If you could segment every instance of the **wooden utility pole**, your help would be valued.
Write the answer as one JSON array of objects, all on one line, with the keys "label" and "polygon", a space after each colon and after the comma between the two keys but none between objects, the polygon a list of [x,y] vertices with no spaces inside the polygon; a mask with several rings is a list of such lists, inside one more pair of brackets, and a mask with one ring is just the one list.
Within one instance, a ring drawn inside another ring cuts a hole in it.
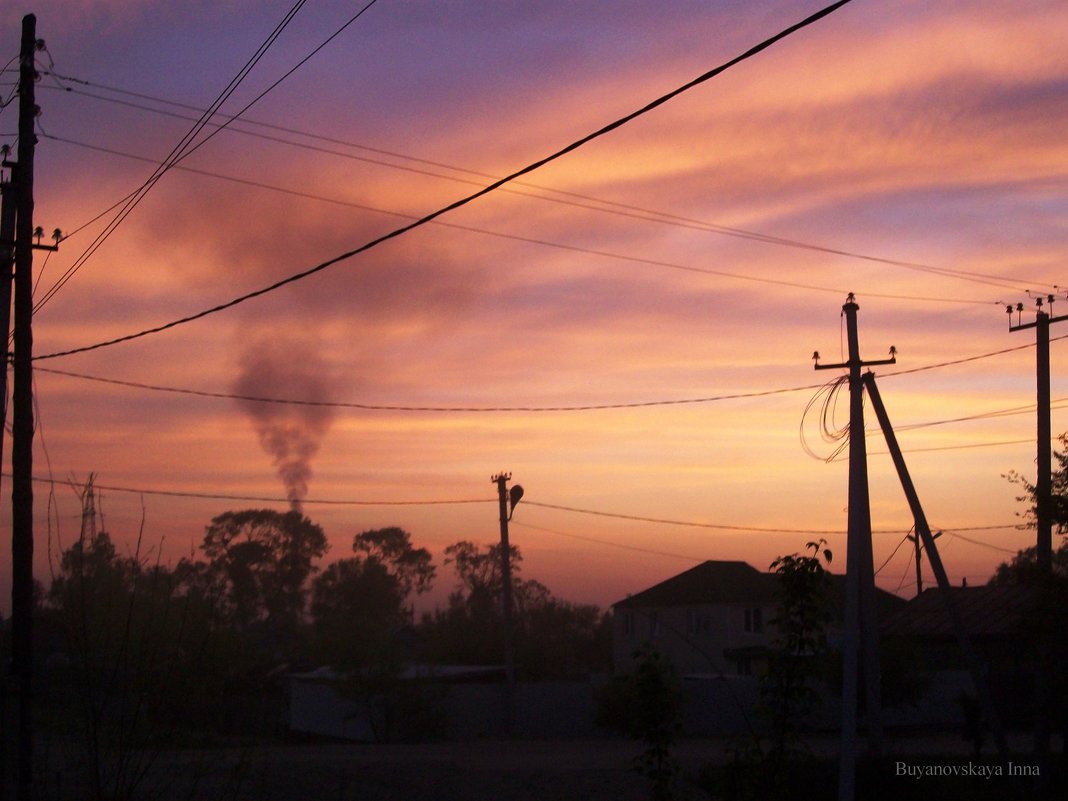
[{"label": "wooden utility pole", "polygon": [[33,795],[33,615],[34,593],[33,566],[34,537],[33,530],[32,446],[34,430],[32,384],[32,271],[34,224],[33,176],[35,145],[35,121],[38,111],[35,101],[36,18],[31,14],[23,18],[20,60],[17,165],[14,172],[16,205],[14,289],[14,328],[12,454],[12,667],[18,695],[19,735],[17,776],[19,801],[30,801]]},{"label": "wooden utility pole", "polygon": [[502,606],[504,653],[506,676],[506,689],[504,727],[508,734],[512,733],[514,726],[515,702],[515,689],[516,683],[513,632],[513,594],[508,524],[509,519],[507,482],[511,479],[511,473],[501,473],[492,477],[490,481],[497,484],[499,502],[500,548],[502,591]]},{"label": "wooden utility pole", "polygon": [[3,445],[7,414],[7,398],[10,331],[16,209],[15,187],[13,180],[5,180],[3,170],[14,170],[17,163],[9,159],[10,149],[6,144],[0,154],[0,224],[0,364],[2,368],[0,372],[0,467],[3,462]]},{"label": "wooden utility pole", "polygon": [[[2,172],[14,166],[14,162],[9,161],[10,148],[4,145],[0,170],[0,466],[3,462],[3,443],[7,417],[7,385],[9,354],[15,222],[15,206],[14,187],[12,181],[5,179]],[[7,700],[10,688],[8,673],[9,665],[2,665],[0,677],[0,797],[6,798],[9,772],[8,757],[14,742],[11,733],[17,729],[9,715],[11,710]]]},{"label": "wooden utility pole", "polygon": [[877,622],[875,610],[875,594],[863,405],[862,367],[896,363],[893,347],[889,360],[861,361],[857,321],[858,304],[851,292],[842,308],[846,320],[849,360],[843,364],[820,365],[818,352],[814,354],[815,369],[849,369],[850,400],[848,515],[845,626],[843,648],[843,684],[839,776],[839,801],[853,801],[855,789],[858,678],[860,673],[860,656],[863,656],[868,747],[874,755],[881,755],[882,745],[881,702]]}]

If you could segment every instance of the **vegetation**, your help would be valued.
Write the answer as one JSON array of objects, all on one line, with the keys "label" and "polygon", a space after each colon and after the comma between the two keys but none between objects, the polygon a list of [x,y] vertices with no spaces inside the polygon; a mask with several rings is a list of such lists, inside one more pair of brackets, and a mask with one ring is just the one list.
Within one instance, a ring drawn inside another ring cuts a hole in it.
[{"label": "vegetation", "polygon": [[[55,780],[77,796],[95,799],[128,799],[157,796],[161,788],[150,781],[161,752],[181,747],[241,743],[276,737],[284,732],[285,674],[324,665],[336,672],[338,689],[364,705],[379,740],[423,739],[443,734],[439,690],[404,678],[405,669],[417,664],[499,664],[502,660],[499,549],[461,540],[445,551],[458,583],[446,606],[416,622],[413,601],[432,588],[437,574],[431,552],[414,544],[410,533],[395,527],[364,531],[353,536],[351,555],[320,567],[328,546],[324,530],[301,513],[255,509],[227,512],[209,521],[197,555],[168,565],[142,551],[140,536],[129,553],[121,551],[108,531],[98,530],[91,479],[83,494],[83,524],[77,540],[57,555],[51,587],[41,590],[36,630],[39,649],[38,687],[42,688],[38,725],[47,742],[75,746],[79,754]],[[533,679],[580,675],[610,665],[610,627],[601,610],[556,599],[542,583],[517,578],[522,556],[514,547],[516,651],[523,678]]]},{"label": "vegetation", "polygon": [[[514,611],[513,618],[515,654],[520,677],[527,680],[544,680],[585,675],[593,671],[608,671],[611,665],[611,619],[594,606],[573,604],[555,597],[538,581],[520,579],[522,556],[517,546],[511,546]],[[452,564],[457,583],[444,608],[424,616],[420,628],[430,661],[443,664],[500,664],[503,657],[504,642],[500,604],[502,589],[500,544],[481,547],[471,541],[462,541],[445,548],[446,564]]]},{"label": "vegetation", "polygon": [[[990,584],[1030,587],[1033,593],[1032,608],[1022,635],[1029,644],[1034,670],[1035,755],[1048,767],[1048,755],[1051,730],[1056,723],[1063,736],[1068,734],[1068,690],[1059,678],[1068,655],[1068,645],[1063,636],[1068,623],[1068,538],[1053,547],[1050,573],[1045,573],[1038,568],[1036,546],[1023,549],[1010,561],[999,565]],[[1068,432],[1059,437],[1064,450],[1053,453],[1057,466],[1051,473],[1050,520],[1057,535],[1068,535]],[[1031,528],[1037,525],[1037,487],[1018,473],[1012,472],[1006,476],[1010,481],[1021,485],[1025,492],[1016,499],[1027,504],[1023,517]],[[1068,761],[1068,747],[1064,747],[1063,760]]]},{"label": "vegetation", "polygon": [[651,645],[647,644],[635,652],[635,668],[628,674],[615,678],[601,689],[598,699],[598,725],[619,731],[643,743],[645,749],[634,760],[635,769],[648,779],[652,798],[656,801],[668,801],[675,797],[675,787],[680,768],[673,749],[681,730],[683,693],[678,679],[670,662]]},{"label": "vegetation", "polygon": [[778,577],[780,590],[778,611],[772,622],[778,633],[769,655],[768,671],[761,679],[759,713],[764,720],[769,734],[768,743],[757,735],[738,744],[729,763],[721,769],[706,773],[704,784],[713,797],[762,800],[789,799],[797,796],[798,779],[815,764],[805,750],[802,736],[805,727],[818,711],[820,700],[816,684],[827,677],[821,674],[827,652],[826,628],[831,618],[828,595],[830,580],[825,566],[830,564],[832,555],[824,540],[807,543],[805,552],[778,557],[769,566]]}]

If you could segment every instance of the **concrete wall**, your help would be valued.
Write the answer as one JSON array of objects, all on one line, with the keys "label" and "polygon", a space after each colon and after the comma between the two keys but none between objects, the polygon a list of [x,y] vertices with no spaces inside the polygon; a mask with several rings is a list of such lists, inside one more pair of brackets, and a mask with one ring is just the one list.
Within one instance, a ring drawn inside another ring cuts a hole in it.
[{"label": "concrete wall", "polygon": [[[521,683],[516,686],[514,728],[516,736],[534,738],[561,738],[591,736],[604,733],[595,726],[595,685],[590,682]],[[372,706],[367,703],[344,698],[329,681],[294,678],[290,681],[289,726],[294,733],[373,743],[377,735],[371,719]],[[452,684],[424,685],[425,697],[443,716],[445,736],[450,739],[469,739],[502,735],[505,729],[506,685],[502,683],[460,683]],[[375,714],[381,716],[381,707],[374,707]]]}]

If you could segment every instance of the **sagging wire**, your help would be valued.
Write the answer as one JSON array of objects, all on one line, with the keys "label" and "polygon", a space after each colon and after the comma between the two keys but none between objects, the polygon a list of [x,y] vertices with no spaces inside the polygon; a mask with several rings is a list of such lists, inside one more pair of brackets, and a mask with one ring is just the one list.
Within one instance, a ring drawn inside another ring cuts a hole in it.
[{"label": "sagging wire", "polygon": [[[801,445],[805,452],[813,458],[830,463],[836,459],[847,447],[849,440],[849,422],[842,425],[836,423],[838,399],[842,387],[848,384],[849,375],[842,375],[829,382],[819,389],[808,402],[803,413],[799,429]],[[818,404],[820,405],[819,418],[819,429],[821,438],[824,442],[835,447],[828,456],[822,455],[810,446],[806,434],[806,423],[810,414]]]}]

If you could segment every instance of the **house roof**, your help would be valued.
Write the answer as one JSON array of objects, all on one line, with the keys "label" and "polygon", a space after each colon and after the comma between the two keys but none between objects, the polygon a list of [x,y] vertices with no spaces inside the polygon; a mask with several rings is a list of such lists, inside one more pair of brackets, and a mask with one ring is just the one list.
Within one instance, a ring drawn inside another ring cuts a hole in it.
[{"label": "house roof", "polygon": [[[618,609],[740,603],[777,604],[780,585],[777,574],[760,571],[745,562],[708,560],[688,570],[614,604]],[[832,613],[840,619],[843,615],[846,588],[845,575],[830,574],[830,600]],[[880,620],[905,604],[902,599],[876,587],[876,612]]]},{"label": "house roof", "polygon": [[614,604],[615,608],[660,607],[751,602],[775,602],[777,589],[776,576],[762,572],[742,561],[710,561],[702,563],[688,570]]},{"label": "house roof", "polygon": [[[994,638],[1018,634],[1034,603],[1032,588],[1016,585],[988,585],[972,587],[955,587],[950,589],[953,600],[960,613],[965,631],[970,637]],[[881,628],[884,635],[930,639],[950,639],[956,637],[943,595],[937,587],[925,590],[883,621]]]}]

